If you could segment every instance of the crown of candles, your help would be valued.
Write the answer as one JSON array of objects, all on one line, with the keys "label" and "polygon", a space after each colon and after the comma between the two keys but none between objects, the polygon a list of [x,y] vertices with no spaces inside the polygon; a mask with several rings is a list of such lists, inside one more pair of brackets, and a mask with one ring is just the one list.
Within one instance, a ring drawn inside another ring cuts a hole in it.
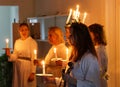
[{"label": "crown of candles", "polygon": [[87,15],[87,13],[85,11],[82,17],[80,17],[79,5],[76,5],[76,10],[70,9],[69,13],[66,23],[67,27],[68,26],[72,23],[76,22],[80,22],[84,23]]}]

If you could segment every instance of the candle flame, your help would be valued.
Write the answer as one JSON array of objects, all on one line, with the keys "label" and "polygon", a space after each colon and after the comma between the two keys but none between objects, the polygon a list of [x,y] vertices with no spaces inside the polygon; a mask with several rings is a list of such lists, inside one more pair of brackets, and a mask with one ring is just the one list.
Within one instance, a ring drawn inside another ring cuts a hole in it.
[{"label": "candle flame", "polygon": [[6,39],[6,43],[10,42],[9,41],[9,39]]},{"label": "candle flame", "polygon": [[68,54],[68,47],[66,50],[66,54]]},{"label": "candle flame", "polygon": [[43,66],[44,64],[45,66],[45,61],[44,60],[41,62]]},{"label": "candle flame", "polygon": [[54,53],[56,53],[56,48],[54,48]]},{"label": "candle flame", "polygon": [[34,54],[37,54],[37,50],[34,50]]},{"label": "candle flame", "polygon": [[9,39],[6,39],[6,48],[9,48],[8,42],[9,44]]},{"label": "candle flame", "polygon": [[76,12],[80,11],[79,10],[79,5],[76,5]]},{"label": "candle flame", "polygon": [[37,50],[34,50],[34,59],[37,59]]}]

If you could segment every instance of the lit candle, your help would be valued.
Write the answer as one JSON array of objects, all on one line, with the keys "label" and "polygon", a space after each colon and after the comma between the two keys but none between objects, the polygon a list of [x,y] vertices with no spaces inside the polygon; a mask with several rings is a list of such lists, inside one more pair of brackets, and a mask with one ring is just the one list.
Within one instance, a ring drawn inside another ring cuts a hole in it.
[{"label": "lit candle", "polygon": [[84,24],[87,14],[85,11],[83,18],[83,22]]},{"label": "lit candle", "polygon": [[77,17],[79,13],[79,5],[76,6],[76,10],[75,12],[76,14],[75,13],[76,17]]},{"label": "lit candle", "polygon": [[72,17],[74,19],[76,19],[76,11],[74,9]]},{"label": "lit candle", "polygon": [[8,46],[9,42],[9,39],[6,39],[6,48],[9,48],[9,44]]},{"label": "lit candle", "polygon": [[57,58],[57,51],[55,47],[54,50],[55,58]]},{"label": "lit candle", "polygon": [[70,60],[68,59],[68,55],[69,51],[68,53],[68,48],[66,48],[66,60]]},{"label": "lit candle", "polygon": [[43,74],[45,74],[45,63],[43,59],[42,63],[43,69]]},{"label": "lit candle", "polygon": [[68,24],[72,14],[72,9],[70,9],[69,14],[67,19],[66,24]]},{"label": "lit candle", "polygon": [[76,12],[76,21],[79,22],[80,16],[80,12],[78,12],[80,11]]},{"label": "lit candle", "polygon": [[79,22],[79,16],[80,14],[79,9],[79,5],[76,5],[76,9],[74,15],[74,19],[77,21],[75,22]]},{"label": "lit candle", "polygon": [[37,50],[34,50],[34,59],[37,59]]}]

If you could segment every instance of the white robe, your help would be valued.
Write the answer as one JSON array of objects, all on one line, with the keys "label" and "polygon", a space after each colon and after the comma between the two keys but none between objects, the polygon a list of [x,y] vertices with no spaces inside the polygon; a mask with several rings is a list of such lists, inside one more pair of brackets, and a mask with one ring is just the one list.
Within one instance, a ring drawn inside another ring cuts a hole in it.
[{"label": "white robe", "polygon": [[50,60],[53,58],[55,58],[54,48],[56,48],[57,59],[58,58],[63,58],[61,59],[65,60],[67,56],[66,53],[67,46],[66,48],[65,43],[62,43],[56,46],[52,46],[49,51],[45,58],[45,63],[48,65],[55,65],[55,62]]},{"label": "white robe", "polygon": [[[45,63],[48,65],[46,71],[48,73],[52,73],[53,75],[53,76],[57,77],[61,77],[62,66],[56,66],[56,62],[55,61],[51,61],[51,59],[55,58],[54,48],[56,48],[56,53],[58,58],[63,58],[61,59],[65,60],[67,56],[66,53],[67,46],[66,48],[65,43],[62,43],[56,46],[52,46],[49,51],[45,58]],[[47,84],[46,87],[58,87],[54,84]]]},{"label": "white robe", "polygon": [[[14,47],[14,51],[13,54],[10,55],[9,61],[12,61],[14,65],[13,66],[13,83],[12,87],[36,87],[36,79],[35,77],[34,81],[30,82],[28,82],[28,79],[31,73],[36,73],[36,67],[33,62],[34,58],[35,58],[34,55],[34,50],[37,50],[37,44],[35,40],[34,40],[30,37],[29,36],[26,40],[22,40],[20,39],[16,40]],[[31,61],[23,59],[19,59],[19,57],[27,57],[31,59]]]}]

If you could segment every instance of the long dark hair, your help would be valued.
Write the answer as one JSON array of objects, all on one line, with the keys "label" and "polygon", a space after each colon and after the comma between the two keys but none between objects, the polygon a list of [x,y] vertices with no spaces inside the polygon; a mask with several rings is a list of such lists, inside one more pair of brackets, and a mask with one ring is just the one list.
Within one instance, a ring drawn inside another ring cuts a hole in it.
[{"label": "long dark hair", "polygon": [[90,32],[92,32],[94,36],[94,41],[93,41],[96,46],[96,43],[100,44],[107,45],[105,34],[103,28],[103,26],[99,24],[95,23],[93,24],[92,24],[88,27]]},{"label": "long dark hair", "polygon": [[81,58],[84,54],[85,53],[88,51],[90,51],[93,55],[97,57],[95,49],[91,38],[89,33],[88,28],[85,24],[81,23],[72,23],[70,28],[70,32],[71,34],[69,38],[70,42],[73,47],[73,52],[71,58],[72,56],[73,61],[75,61],[75,62],[79,60],[81,60]]}]

